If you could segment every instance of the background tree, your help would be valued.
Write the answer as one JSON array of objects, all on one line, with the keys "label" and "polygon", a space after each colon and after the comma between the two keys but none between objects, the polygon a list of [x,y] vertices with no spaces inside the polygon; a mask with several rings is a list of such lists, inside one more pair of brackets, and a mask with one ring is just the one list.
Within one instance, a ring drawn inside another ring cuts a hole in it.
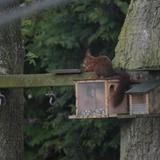
[{"label": "background tree", "polygon": [[[7,103],[5,106],[1,106],[0,117],[0,142],[1,140],[0,147],[0,159],[3,160],[22,160],[23,158],[23,124],[24,126],[23,119],[23,89],[13,89],[7,90],[7,88],[4,92],[4,93],[6,97]],[[20,22],[18,19],[16,22],[1,26],[0,27],[0,72],[3,74],[16,74],[23,73],[23,62],[24,52],[23,45],[21,39],[21,31]],[[18,5],[18,1],[16,0],[12,0],[11,2],[6,5],[0,7],[0,11],[2,15],[4,10],[5,11],[12,8]]]},{"label": "background tree", "polygon": [[[114,60],[115,65],[125,67],[131,69],[137,68],[139,67],[144,68],[151,67],[158,68],[160,65],[160,42],[159,44],[160,38],[160,10],[159,1],[151,0],[150,1],[146,0],[143,1],[139,0],[132,0],[130,4],[127,16],[120,35],[118,44],[116,48],[116,56]],[[121,160],[143,160],[141,159],[149,160],[154,159],[159,159],[160,153],[159,143],[160,135],[160,123],[159,118],[137,118],[139,119],[134,119],[124,124],[121,128]]]}]

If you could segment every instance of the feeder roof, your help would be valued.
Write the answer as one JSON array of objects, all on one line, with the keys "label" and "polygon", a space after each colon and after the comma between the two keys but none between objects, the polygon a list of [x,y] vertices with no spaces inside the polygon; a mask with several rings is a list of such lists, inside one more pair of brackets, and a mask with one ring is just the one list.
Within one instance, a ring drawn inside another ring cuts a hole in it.
[{"label": "feeder roof", "polygon": [[138,94],[142,93],[146,93],[154,89],[159,86],[160,86],[160,80],[153,80],[151,81],[147,81],[143,83],[133,85],[131,88],[132,89],[130,89],[125,93],[129,94],[138,93],[136,94],[140,93]]}]

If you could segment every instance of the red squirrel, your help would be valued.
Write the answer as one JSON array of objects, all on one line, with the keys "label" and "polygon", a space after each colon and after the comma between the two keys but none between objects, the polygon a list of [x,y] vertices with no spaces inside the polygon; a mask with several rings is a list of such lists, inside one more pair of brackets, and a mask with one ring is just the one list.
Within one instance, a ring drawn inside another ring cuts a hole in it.
[{"label": "red squirrel", "polygon": [[84,71],[89,72],[95,72],[98,77],[103,77],[112,76],[114,72],[113,69],[111,60],[106,56],[100,56],[96,57],[92,56],[90,49],[87,49],[86,52],[85,57],[83,62],[84,66]]},{"label": "red squirrel", "polygon": [[117,107],[122,101],[124,97],[125,91],[129,89],[130,85],[130,77],[128,73],[121,69],[115,69],[113,68],[111,60],[106,56],[98,56],[96,57],[92,55],[90,49],[87,49],[86,52],[85,57],[83,62],[84,66],[84,71],[89,72],[96,72],[94,73],[98,76],[96,77],[105,77],[116,76],[119,78],[119,82],[118,86],[112,95],[111,99],[111,103],[113,107]]}]

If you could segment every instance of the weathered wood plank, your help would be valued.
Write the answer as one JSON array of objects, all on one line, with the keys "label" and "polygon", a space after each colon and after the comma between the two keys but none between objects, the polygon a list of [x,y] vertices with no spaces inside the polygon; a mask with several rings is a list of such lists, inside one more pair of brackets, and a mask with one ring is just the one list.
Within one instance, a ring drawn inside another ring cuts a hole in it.
[{"label": "weathered wood plank", "polygon": [[82,70],[80,69],[57,69],[52,72],[55,73],[57,75],[62,74],[60,75],[69,74],[78,74],[82,73]]},{"label": "weathered wood plank", "polygon": [[49,73],[45,74],[20,74],[4,75],[0,75],[0,88],[22,88],[37,87],[54,86],[69,86],[74,84],[74,80],[78,80],[85,79],[93,77],[94,73],[90,73],[74,74],[61,75],[57,75],[53,73]]},{"label": "weathered wood plank", "polygon": [[116,116],[110,117],[106,115],[105,117],[105,115],[93,116],[81,116],[73,115],[69,116],[69,119],[103,119],[101,118],[106,119],[111,119],[116,118],[120,120],[121,119],[128,119],[143,118],[147,118],[160,117],[160,113],[151,113],[149,114],[144,114],[134,115],[124,114],[120,114]]},{"label": "weathered wood plank", "polygon": [[106,115],[92,116],[93,115],[89,116],[82,116],[72,115],[68,117],[70,118],[68,119],[103,119],[101,118],[105,119],[108,118],[106,119],[111,118],[117,118],[115,117],[109,117]]},{"label": "weathered wood plank", "polygon": [[137,115],[139,114],[135,115],[128,115],[130,114],[126,115],[118,115],[117,118],[120,119],[127,119],[140,118],[147,118],[160,117],[160,113],[151,113],[147,114],[141,114]]},{"label": "weathered wood plank", "polygon": [[[50,72],[52,73],[40,74],[18,74],[4,75],[0,75],[0,88],[21,88],[36,87],[55,86],[66,86],[73,85],[73,80],[93,79],[94,76],[95,78],[95,74],[93,73],[82,73],[81,70],[76,69],[72,70],[70,70],[66,69],[66,70],[57,70]],[[133,75],[133,71],[129,71],[131,77],[136,80],[139,75],[139,72],[134,74]]]}]

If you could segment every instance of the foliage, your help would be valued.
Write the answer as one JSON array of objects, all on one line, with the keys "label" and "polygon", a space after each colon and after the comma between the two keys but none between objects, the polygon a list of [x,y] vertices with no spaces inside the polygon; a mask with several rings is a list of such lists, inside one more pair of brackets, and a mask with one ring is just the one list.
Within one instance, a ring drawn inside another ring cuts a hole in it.
[{"label": "foliage", "polygon": [[[84,55],[84,51],[86,47],[91,47],[94,53],[99,54],[99,52],[106,54],[110,57],[113,57],[114,53],[114,49],[116,44],[118,35],[124,19],[124,15],[123,13],[126,9],[127,3],[120,0],[109,1],[109,0],[94,1],[94,4],[91,0],[83,1],[82,0],[57,9],[53,9],[42,13],[32,17],[31,19],[27,19],[23,21],[23,28],[22,32],[26,39],[25,43],[27,51],[27,55],[31,53],[39,57],[37,61],[37,66],[48,69],[48,70],[56,68],[75,68],[80,67],[81,61]],[[32,63],[32,56],[28,56],[28,61]],[[58,60],[61,59],[61,61]],[[41,61],[41,63],[38,62]]]},{"label": "foliage", "polygon": [[[89,46],[95,55],[100,53],[108,55],[112,59],[114,55],[114,49],[117,42],[119,32],[123,23],[128,4],[127,0],[80,0],[55,9],[50,9],[26,19],[22,23],[22,33],[25,40],[26,57],[25,66],[25,73],[36,73],[45,72],[59,68],[80,68],[83,60],[85,49]],[[119,155],[119,126],[117,120],[68,120],[68,115],[73,114],[75,101],[73,88],[67,87],[61,88],[52,88],[57,95],[56,104],[52,108],[48,103],[48,98],[44,96],[49,89],[49,88],[26,90],[25,94],[26,98],[25,117],[26,121],[25,134],[25,160],[34,160],[43,159],[47,160],[47,156],[52,156],[52,159],[63,160],[67,160],[72,159],[76,160],[85,159],[89,160],[106,159],[106,158],[115,160]]]},{"label": "foliage", "polygon": [[[69,120],[68,117],[72,112],[72,104],[74,104],[73,92],[73,88],[67,88],[59,90],[57,87],[57,91],[59,91],[58,96],[56,103],[54,107],[49,107],[48,105],[48,110],[42,107],[44,104],[37,104],[37,99],[35,102],[35,106],[29,109],[28,113],[30,113],[30,122],[26,127],[25,134],[27,135],[25,143],[27,152],[25,157],[29,157],[35,158],[35,160],[39,159],[43,157],[47,157],[51,154],[53,158],[59,160],[61,159],[66,160],[71,159],[78,160],[83,159],[90,160],[97,159],[102,158],[100,159],[105,159],[105,157],[109,157],[113,159],[119,156],[119,152],[117,150],[119,147],[119,132],[118,121],[114,120]],[[46,108],[46,103],[44,99],[40,103],[44,103]],[[29,150],[33,150],[29,154]],[[34,100],[32,100],[32,106]],[[56,91],[56,87],[54,90]]]}]

